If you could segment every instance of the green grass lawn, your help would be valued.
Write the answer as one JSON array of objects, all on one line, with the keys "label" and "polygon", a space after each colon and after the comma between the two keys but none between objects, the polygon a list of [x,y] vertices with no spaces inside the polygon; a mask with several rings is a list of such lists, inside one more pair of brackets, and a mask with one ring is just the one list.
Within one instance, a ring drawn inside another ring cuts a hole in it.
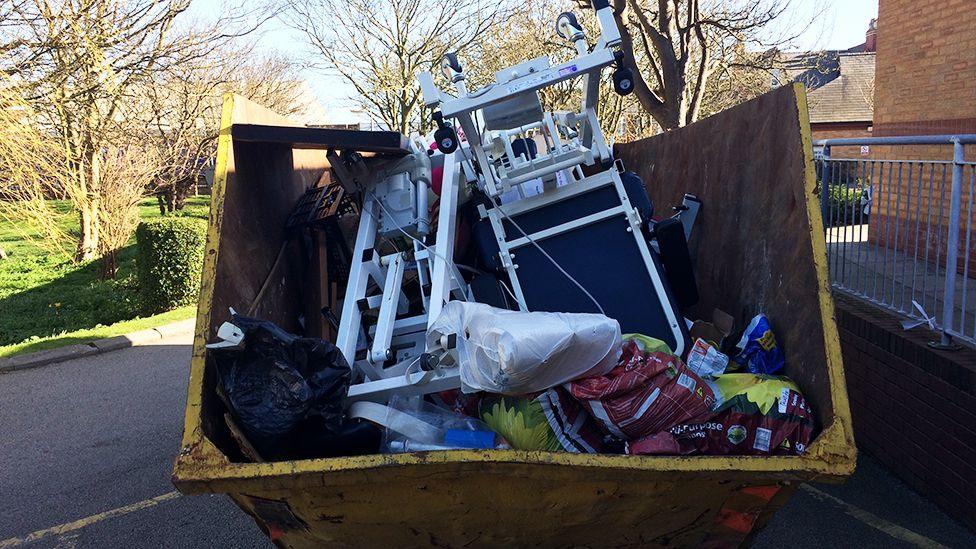
[{"label": "green grass lawn", "polygon": [[[4,220],[0,220],[0,247],[8,254],[8,259],[0,261],[0,356],[14,354],[107,337],[190,317],[194,314],[191,307],[184,308],[141,320],[137,291],[134,238],[119,254],[119,272],[116,280],[98,281],[98,261],[76,264],[67,259],[45,251]],[[209,211],[209,196],[191,197],[181,215],[207,219]],[[76,232],[77,220],[66,203],[56,201],[54,205],[64,228]],[[150,197],[139,204],[139,212],[143,220],[161,217],[156,200]],[[135,323],[121,323],[140,319]]]},{"label": "green grass lawn", "polygon": [[193,317],[196,311],[195,307],[187,306],[153,316],[136,318],[129,320],[125,320],[106,326],[98,326],[46,337],[34,337],[15,344],[0,346],[0,359],[20,354],[50,349],[72,344],[84,344],[97,340],[142,330]]}]

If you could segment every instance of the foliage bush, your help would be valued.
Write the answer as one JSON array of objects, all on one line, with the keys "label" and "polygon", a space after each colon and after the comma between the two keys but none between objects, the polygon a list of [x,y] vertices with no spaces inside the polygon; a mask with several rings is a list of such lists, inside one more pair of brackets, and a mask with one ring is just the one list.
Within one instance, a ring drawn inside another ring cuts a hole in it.
[{"label": "foliage bush", "polygon": [[836,161],[831,163],[817,162],[816,169],[818,188],[827,190],[826,203],[827,209],[824,213],[824,225],[828,227],[843,226],[855,224],[863,224],[868,222],[868,215],[863,214],[864,206],[861,201],[862,197],[866,197],[872,185],[872,177],[864,168],[853,162],[843,161]]},{"label": "foliage bush", "polygon": [[[115,279],[105,280],[99,278],[101,261],[73,262],[68,254],[58,253],[39,242],[47,233],[44,228],[29,221],[5,219],[0,203],[0,246],[9,256],[0,262],[0,355],[4,346],[32,340],[49,341],[64,334],[110,326],[142,315],[141,299],[137,275],[135,238],[131,239],[118,253],[118,274]],[[64,233],[74,238],[79,236],[77,215],[68,201],[50,200],[48,206],[54,212],[51,221],[57,223]],[[209,197],[191,197],[181,215],[204,220],[208,219]],[[139,211],[143,221],[160,218],[156,199],[150,198],[140,202]]]},{"label": "foliage bush", "polygon": [[198,295],[206,238],[206,223],[197,219],[186,217],[166,217],[141,223],[136,230],[137,249],[137,268],[142,309],[145,314],[153,314],[193,303]]},{"label": "foliage bush", "polygon": [[838,226],[863,223],[867,223],[867,217],[863,213],[864,206],[860,201],[865,191],[861,185],[829,185],[828,189],[826,218],[824,220],[825,226]]}]

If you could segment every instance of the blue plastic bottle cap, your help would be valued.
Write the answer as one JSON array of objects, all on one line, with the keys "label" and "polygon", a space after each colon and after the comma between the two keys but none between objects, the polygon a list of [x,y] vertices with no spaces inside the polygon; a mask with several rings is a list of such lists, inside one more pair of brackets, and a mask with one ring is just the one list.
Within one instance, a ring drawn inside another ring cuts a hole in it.
[{"label": "blue plastic bottle cap", "polygon": [[491,431],[474,431],[455,429],[448,429],[445,434],[444,439],[445,444],[462,448],[470,448],[489,449],[494,447],[495,433]]}]

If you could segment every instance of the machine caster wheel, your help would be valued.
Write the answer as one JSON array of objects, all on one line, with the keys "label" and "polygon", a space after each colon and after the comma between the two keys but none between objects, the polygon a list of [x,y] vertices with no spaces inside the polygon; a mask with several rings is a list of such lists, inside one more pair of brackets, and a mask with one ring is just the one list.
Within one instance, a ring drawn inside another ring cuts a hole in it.
[{"label": "machine caster wheel", "polygon": [[445,53],[441,60],[441,70],[447,78],[448,80],[452,80],[454,75],[461,73],[461,62],[458,61],[457,54],[452,52],[450,53]]},{"label": "machine caster wheel", "polygon": [[574,13],[570,12],[561,12],[556,20],[556,32],[558,36],[565,40],[572,40],[574,35],[581,27]]},{"label": "machine caster wheel", "polygon": [[434,134],[434,139],[438,149],[445,154],[453,153],[458,147],[458,137],[456,132],[453,127],[446,124],[436,130]]},{"label": "machine caster wheel", "polygon": [[612,75],[615,92],[623,97],[633,92],[634,83],[632,69],[625,67],[620,67],[615,70]]}]

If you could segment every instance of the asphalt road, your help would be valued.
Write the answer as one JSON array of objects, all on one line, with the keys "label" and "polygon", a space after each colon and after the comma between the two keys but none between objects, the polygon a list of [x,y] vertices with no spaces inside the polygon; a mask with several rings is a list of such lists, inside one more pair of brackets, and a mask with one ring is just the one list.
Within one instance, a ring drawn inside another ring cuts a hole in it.
[{"label": "asphalt road", "polygon": [[[190,352],[189,337],[179,337],[144,346],[0,376],[0,548],[28,545],[35,547],[173,547],[270,547],[258,528],[224,496],[178,496],[170,483],[171,464],[180,440]],[[844,486],[817,485],[801,489],[758,538],[756,546],[794,549],[844,545],[861,547],[976,546],[976,537],[888,474],[872,459],[862,456],[856,475]]]}]

